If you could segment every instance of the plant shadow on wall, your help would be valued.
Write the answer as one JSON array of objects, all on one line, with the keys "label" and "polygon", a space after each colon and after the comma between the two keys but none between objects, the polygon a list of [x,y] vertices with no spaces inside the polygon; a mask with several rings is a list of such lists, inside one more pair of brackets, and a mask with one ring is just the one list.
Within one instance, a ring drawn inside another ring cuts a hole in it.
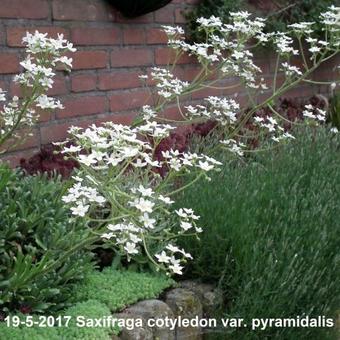
[{"label": "plant shadow on wall", "polygon": [[155,11],[162,7],[166,6],[171,0],[146,0],[148,1],[142,0],[104,0],[114,7],[120,11],[125,17],[130,18],[141,16],[148,13]]},{"label": "plant shadow on wall", "polygon": [[[195,260],[189,264],[185,277],[200,277],[207,281],[218,282],[224,294],[225,304],[220,313],[225,317],[242,317],[250,326],[252,318],[293,318],[297,316],[315,318],[322,316],[336,320],[340,301],[339,247],[340,243],[339,207],[340,193],[340,174],[338,170],[340,162],[340,137],[327,127],[293,129],[294,134],[300,136],[295,141],[275,150],[252,154],[242,161],[235,159],[218,159],[225,162],[222,171],[211,176],[211,182],[196,184],[177,198],[177,206],[190,206],[202,217],[201,222],[205,227],[199,241],[192,239],[182,239],[179,244],[192,254]],[[335,328],[269,327],[263,330],[252,331],[248,328],[231,331],[231,339],[337,339]]]}]

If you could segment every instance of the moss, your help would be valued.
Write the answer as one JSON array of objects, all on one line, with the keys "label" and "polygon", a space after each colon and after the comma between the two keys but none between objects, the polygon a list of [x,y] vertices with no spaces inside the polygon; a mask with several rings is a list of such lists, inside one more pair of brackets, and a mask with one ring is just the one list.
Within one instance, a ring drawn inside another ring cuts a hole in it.
[{"label": "moss", "polygon": [[95,300],[89,300],[84,302],[80,302],[69,308],[65,310],[64,315],[67,316],[72,316],[68,327],[64,327],[58,328],[58,333],[61,339],[80,339],[84,340],[103,339],[110,339],[113,334],[119,334],[119,328],[117,327],[113,328],[109,327],[81,327],[77,326],[77,318],[82,316],[82,319],[92,319],[90,320],[98,319],[102,320],[111,315],[110,309],[105,305]]},{"label": "moss", "polygon": [[[68,340],[86,340],[101,339],[99,340],[111,339],[113,334],[118,334],[120,330],[118,327],[81,327],[77,326],[77,317],[81,316],[87,319],[103,319],[112,314],[106,305],[94,300],[88,300],[88,301],[77,303],[73,306],[65,310],[59,315],[70,316],[71,318],[67,326],[57,327],[40,327],[36,326],[30,327],[23,326],[15,327],[7,327],[6,323],[0,323],[0,340],[59,340],[63,339]],[[27,315],[17,315],[24,321]],[[38,318],[38,316],[33,316],[34,320]],[[62,322],[66,322],[65,318]]]},{"label": "moss", "polygon": [[175,284],[172,280],[164,276],[155,276],[145,273],[138,273],[126,271],[118,271],[110,268],[106,268],[101,272],[95,271],[86,276],[83,282],[76,287],[75,294],[75,301],[85,301],[91,299],[99,301],[108,306],[112,312],[118,311],[129,305],[143,299],[149,299],[157,297],[165,289]]},{"label": "moss", "polygon": [[33,328],[25,327],[8,327],[5,322],[0,322],[0,340],[47,340],[45,339],[52,340],[60,340],[58,333],[57,328],[45,328],[31,327]]}]

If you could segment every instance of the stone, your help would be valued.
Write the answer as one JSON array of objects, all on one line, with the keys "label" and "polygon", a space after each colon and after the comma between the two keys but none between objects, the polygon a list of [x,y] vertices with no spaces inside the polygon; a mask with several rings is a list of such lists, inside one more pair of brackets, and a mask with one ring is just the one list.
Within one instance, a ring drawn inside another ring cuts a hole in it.
[{"label": "stone", "polygon": [[205,283],[201,283],[198,281],[188,280],[180,282],[180,286],[193,292],[197,294],[202,304],[204,314],[211,317],[218,307],[222,305],[223,301],[222,294],[220,290],[214,287],[214,285]]},{"label": "stone", "polygon": [[[129,307],[125,311],[125,313],[136,315],[140,315],[146,320],[154,319],[153,320],[159,319],[163,320],[168,319],[173,319],[174,315],[171,309],[165,302],[156,299],[147,300],[141,301]],[[160,325],[160,327],[152,327],[153,339],[162,340],[175,340],[175,331],[165,325]]]},{"label": "stone", "polygon": [[119,335],[119,337],[114,337],[111,339],[117,340],[115,339],[128,340],[153,340],[153,334],[152,330],[148,327],[146,321],[141,315],[129,313],[119,313],[114,315],[115,318],[127,320],[125,319],[140,319],[144,322],[142,322],[142,327],[135,327],[132,329],[123,328]]},{"label": "stone", "polygon": [[[165,301],[172,310],[176,318],[180,316],[183,319],[192,319],[196,318],[201,319],[202,317],[202,306],[199,297],[193,292],[187,289],[181,288],[176,288],[169,291],[166,295]],[[181,340],[181,339],[192,340],[198,340],[202,339],[202,331],[200,327],[176,327],[176,339]]]}]

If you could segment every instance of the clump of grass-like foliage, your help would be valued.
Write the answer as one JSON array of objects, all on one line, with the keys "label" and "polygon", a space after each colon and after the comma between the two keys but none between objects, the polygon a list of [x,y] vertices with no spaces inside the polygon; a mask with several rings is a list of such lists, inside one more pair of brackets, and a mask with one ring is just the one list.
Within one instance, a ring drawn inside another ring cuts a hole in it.
[{"label": "clump of grass-like foliage", "polygon": [[[340,287],[340,257],[339,253],[340,237],[339,217],[340,213],[340,136],[331,134],[327,128],[319,128],[295,131],[299,138],[284,147],[264,153],[257,153],[245,161],[230,161],[220,173],[213,176],[211,182],[197,184],[180,197],[178,205],[193,207],[198,214],[202,216],[202,225],[206,226],[200,242],[190,239],[184,240],[186,249],[194,255],[195,260],[191,264],[187,276],[199,276],[206,280],[219,282],[224,292],[226,305],[223,311],[224,315],[244,317],[248,322],[251,318],[280,318],[300,315],[335,317],[339,307]],[[331,339],[335,337],[334,329],[316,328],[269,328],[263,331],[250,331],[248,327],[236,330],[233,339]]]}]

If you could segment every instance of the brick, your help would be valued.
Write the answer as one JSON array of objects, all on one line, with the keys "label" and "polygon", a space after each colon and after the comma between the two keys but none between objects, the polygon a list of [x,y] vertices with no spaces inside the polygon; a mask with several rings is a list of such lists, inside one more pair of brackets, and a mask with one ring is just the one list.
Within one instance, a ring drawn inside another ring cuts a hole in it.
[{"label": "brick", "polygon": [[129,125],[131,125],[135,117],[136,117],[136,113],[132,112],[126,112],[122,114],[115,114],[115,113],[96,119],[95,122],[96,125],[99,125],[105,122],[112,122],[116,124]]},{"label": "brick", "polygon": [[[163,48],[159,48],[155,50],[155,63],[158,65],[165,65],[169,63],[173,63],[175,59],[175,51],[169,48],[165,47]],[[181,56],[181,57],[177,62],[177,64],[188,64],[197,63],[197,60],[193,57],[187,56],[189,55],[185,54]]]},{"label": "brick", "polygon": [[153,23],[154,21],[154,16],[153,12],[140,16],[133,18],[129,18],[125,17],[120,13],[118,11],[117,15],[116,22],[120,23],[129,24],[129,25],[134,24],[138,24]]},{"label": "brick", "polygon": [[27,159],[31,157],[38,152],[38,149],[37,148],[34,148],[30,149],[25,149],[24,151],[20,151],[9,154],[5,154],[2,156],[0,156],[0,161],[8,163],[11,168],[14,168],[20,165],[20,161],[23,159]]},{"label": "brick", "polygon": [[68,20],[91,21],[112,21],[115,16],[113,8],[105,4],[104,1],[96,0],[54,0],[52,5],[53,15],[53,19],[58,20]]},{"label": "brick", "polygon": [[150,44],[167,44],[168,38],[167,40],[167,36],[163,30],[151,28],[147,32],[147,43]]},{"label": "brick", "polygon": [[55,113],[50,110],[44,110],[40,108],[36,108],[36,111],[38,115],[39,113],[38,123],[47,122],[53,119]]},{"label": "brick", "polygon": [[175,11],[175,23],[179,23],[183,24],[186,23],[186,18],[185,18],[183,9],[177,8]]},{"label": "brick", "polygon": [[78,75],[72,76],[71,83],[71,88],[73,92],[83,92],[90,91],[96,89],[97,81],[97,75],[89,74],[81,74],[83,75]]},{"label": "brick", "polygon": [[139,87],[141,86],[141,82],[139,78],[140,72],[126,72],[128,71],[120,72],[115,72],[117,71],[109,73],[101,74],[99,76],[99,86],[98,86],[100,90],[110,90],[119,89],[134,88]]},{"label": "brick", "polygon": [[[67,93],[67,90],[65,82],[65,77],[63,76],[59,76],[54,78],[54,83],[52,88],[47,93],[49,96],[62,95]],[[10,92],[12,96],[17,95],[15,96],[22,97],[20,86],[20,85],[13,82],[11,82],[10,87]]]},{"label": "brick", "polygon": [[120,30],[117,28],[93,28],[80,27],[72,29],[72,35],[71,41],[76,45],[110,45],[119,44],[121,40],[120,37]]},{"label": "brick", "polygon": [[54,79],[54,83],[52,88],[50,89],[49,90],[47,94],[51,96],[62,95],[66,94],[68,90],[67,91],[66,84],[66,77],[64,76],[56,76]]},{"label": "brick", "polygon": [[41,127],[41,143],[46,144],[52,142],[61,141],[65,140],[69,136],[67,132],[71,126],[77,126],[85,128],[92,124],[100,125],[104,122],[111,121],[118,124],[130,125],[137,114],[128,112],[124,114],[114,114],[108,115],[104,117],[98,118],[93,118],[79,121],[67,122],[63,123],[57,122]]},{"label": "brick", "polygon": [[158,23],[167,23],[169,24],[174,23],[174,10],[172,6],[167,6],[160,9],[155,12],[155,22]]},{"label": "brick", "polygon": [[135,49],[129,48],[131,49],[122,49],[111,52],[111,67],[128,67],[143,66],[152,64],[153,58],[152,51],[149,49]]},{"label": "brick", "polygon": [[131,125],[136,116],[136,113],[126,113],[122,114],[117,114],[111,115],[109,119],[106,119],[106,121],[111,121],[117,124],[127,125]]},{"label": "brick", "polygon": [[[20,136],[19,139],[8,139],[2,146],[1,144],[0,153],[1,155],[1,151],[6,150],[13,152],[14,151],[23,150],[27,148],[32,148],[37,146],[39,142],[38,138],[37,129],[27,130],[29,129],[23,129],[25,130],[20,130],[15,132]],[[32,136],[28,136],[28,133],[32,133]]]},{"label": "brick", "polygon": [[20,47],[24,46],[22,43],[22,39],[26,34],[26,32],[34,33],[36,30],[42,33],[48,33],[48,36],[51,37],[56,38],[58,34],[58,33],[64,35],[66,39],[69,39],[68,29],[67,31],[65,28],[54,26],[38,26],[36,27],[8,27],[7,30],[7,45],[11,47]]},{"label": "brick", "polygon": [[116,112],[133,109],[138,109],[144,105],[149,104],[150,102],[150,96],[147,90],[140,90],[139,91],[127,92],[121,92],[110,96],[110,109],[112,112]]},{"label": "brick", "polygon": [[[180,113],[177,105],[173,106],[166,107],[160,114],[160,118],[161,117],[173,120],[179,120],[179,121],[183,120],[183,118]],[[185,110],[185,108],[183,108],[181,109]]]},{"label": "brick", "polygon": [[104,68],[107,66],[108,60],[108,56],[107,52],[103,51],[78,51],[70,55],[73,59],[73,68],[74,70],[83,69],[89,69]]},{"label": "brick", "polygon": [[123,30],[123,40],[125,45],[134,44],[145,44],[146,42],[146,38],[144,29],[140,28],[131,28],[125,27]]},{"label": "brick", "polygon": [[183,80],[187,81],[191,81],[200,73],[201,69],[200,67],[189,65],[191,66],[186,66],[185,64],[184,68],[181,73],[180,78]]},{"label": "brick", "polygon": [[294,88],[284,93],[283,97],[288,98],[308,98],[314,95],[315,93],[315,88],[312,86],[300,86],[296,88]]},{"label": "brick", "polygon": [[103,113],[106,111],[106,106],[107,98],[104,96],[85,96],[74,98],[64,101],[63,104],[65,108],[57,112],[57,118],[63,118],[88,115]]},{"label": "brick", "polygon": [[54,124],[50,124],[46,126],[41,127],[40,130],[41,138],[41,142],[42,144],[46,144],[52,142],[62,141],[66,139],[68,136],[67,130],[73,125],[77,126],[81,125],[77,122],[76,124],[75,122],[71,123],[57,123],[57,122]]},{"label": "brick", "polygon": [[3,26],[0,26],[0,46],[2,46],[6,44],[6,35],[5,30]]},{"label": "brick", "polygon": [[19,64],[19,60],[16,54],[12,53],[0,53],[0,73],[2,74],[6,74],[15,73],[19,72],[20,68]]},{"label": "brick", "polygon": [[2,91],[7,91],[7,86],[6,82],[2,81],[0,81],[0,89],[4,90]]},{"label": "brick", "polygon": [[0,8],[0,18],[36,19],[43,19],[49,17],[49,9],[48,5],[47,0],[2,0]]},{"label": "brick", "polygon": [[221,90],[209,88],[204,88],[206,89],[199,90],[196,92],[192,93],[192,98],[195,99],[200,99],[205,98],[209,96],[220,96],[221,94]]}]

